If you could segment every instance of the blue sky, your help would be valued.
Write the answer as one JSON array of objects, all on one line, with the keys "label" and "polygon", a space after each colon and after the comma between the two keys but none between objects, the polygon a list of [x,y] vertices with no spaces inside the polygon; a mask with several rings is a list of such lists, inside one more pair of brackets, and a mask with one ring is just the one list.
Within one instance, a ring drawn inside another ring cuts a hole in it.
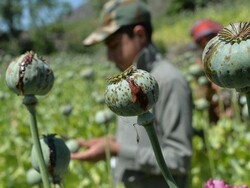
[{"label": "blue sky", "polygon": [[82,4],[86,2],[86,0],[62,0],[65,2],[69,2],[73,8],[74,9],[78,7]]}]

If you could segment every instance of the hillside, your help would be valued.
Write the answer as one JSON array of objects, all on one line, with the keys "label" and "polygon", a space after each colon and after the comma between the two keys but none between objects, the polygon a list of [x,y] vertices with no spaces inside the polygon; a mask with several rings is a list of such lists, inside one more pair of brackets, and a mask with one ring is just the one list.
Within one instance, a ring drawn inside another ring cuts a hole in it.
[{"label": "hillside", "polygon": [[[167,14],[166,12],[170,5],[170,1],[162,0],[148,0],[149,5],[152,13],[152,20],[155,32],[154,32],[153,37],[157,45],[163,52],[172,51],[172,48],[176,49],[176,46],[183,48],[191,42],[190,29],[193,23],[199,19],[204,18],[211,18],[227,26],[230,22],[247,21],[249,18],[249,14],[250,0],[221,0],[216,3],[210,3],[204,7],[198,7],[194,10],[182,11],[177,14]],[[97,45],[97,46],[90,48],[84,48],[82,45],[82,40],[94,30],[98,24],[98,14],[90,3],[86,3],[61,20],[48,26],[41,28],[35,28],[20,35],[18,39],[16,39],[0,43],[0,49],[3,49],[7,52],[16,55],[32,49],[33,50],[43,54],[49,54],[64,51],[74,53],[92,53],[101,47]]]},{"label": "hillside", "polygon": [[[223,3],[210,4],[207,6],[202,8],[198,8],[193,11],[184,11],[178,14],[174,15],[167,15],[166,11],[169,1],[161,0],[156,1],[154,0],[148,0],[151,10],[153,17],[153,23],[155,31],[153,36],[156,42],[163,50],[167,50],[171,48],[176,45],[186,45],[191,42],[190,31],[192,24],[199,19],[204,18],[208,18],[213,19],[217,21],[226,26],[231,22],[246,21],[249,19],[249,13],[250,1],[246,0],[239,0],[235,1],[231,0],[226,1]],[[66,32],[65,42],[70,42],[67,39],[69,33],[77,39],[75,45],[79,47],[79,52],[87,50],[80,46],[81,42],[89,33],[95,29],[97,24],[98,24],[97,13],[96,14],[88,3],[78,9],[67,18],[68,22],[64,23],[65,34]],[[88,27],[84,26],[88,24]]]}]

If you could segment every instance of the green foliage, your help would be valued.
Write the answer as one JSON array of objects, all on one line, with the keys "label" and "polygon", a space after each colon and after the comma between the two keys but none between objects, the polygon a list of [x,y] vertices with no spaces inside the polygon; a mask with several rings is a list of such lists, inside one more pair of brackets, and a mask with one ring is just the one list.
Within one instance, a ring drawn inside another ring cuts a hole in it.
[{"label": "green foliage", "polygon": [[[10,35],[15,36],[17,35],[18,31],[19,29],[20,31],[20,24],[22,12],[22,6],[20,2],[19,1],[15,1],[3,0],[0,4],[0,12],[1,24],[5,24],[6,29],[9,31]],[[1,31],[4,28],[0,28]]]},{"label": "green foliage", "polygon": [[198,20],[204,18],[209,18],[217,21],[226,27],[230,22],[249,21],[249,11],[248,7],[250,6],[250,1],[244,0],[239,0],[235,1],[226,1],[222,4],[213,5],[209,5],[203,8],[197,8],[194,12],[188,11],[184,11],[178,14],[171,16],[159,17],[152,21],[155,27],[155,32],[153,36],[156,42],[160,41],[160,42],[165,44],[166,48],[170,48],[174,45],[179,44],[186,44],[192,41],[190,34],[190,30],[193,24]]},{"label": "green foliage", "polygon": [[97,21],[89,20],[78,20],[74,22],[69,22],[64,24],[65,33],[64,34],[64,42],[65,48],[64,50],[68,52],[81,53],[90,53],[96,51],[100,47],[97,45],[90,48],[88,47],[84,47],[82,41],[92,32],[96,29]]},{"label": "green foliage", "polygon": [[[95,113],[107,107],[100,98],[103,94],[106,83],[106,78],[118,72],[112,65],[107,63],[103,49],[98,45],[92,48],[83,48],[81,42],[89,33],[93,31],[97,22],[91,20],[79,21],[68,23],[58,23],[36,32],[31,31],[28,35],[32,37],[31,49],[38,53],[51,53],[58,44],[67,53],[53,54],[45,58],[52,67],[55,74],[55,83],[53,89],[48,95],[38,98],[37,115],[39,134],[47,134],[56,133],[66,139],[80,136],[84,139],[105,135],[105,127],[97,124],[94,117]],[[195,109],[194,116],[194,128],[203,129],[205,134],[205,139],[195,136],[193,140],[194,152],[192,164],[191,177],[192,188],[200,188],[210,178],[222,178],[229,184],[237,185],[246,184],[250,185],[249,125],[236,119],[221,119],[217,125],[209,125],[206,117],[207,111],[202,112]],[[14,94],[9,91],[5,83],[5,69],[13,57],[1,54],[0,59],[0,128],[2,144],[0,150],[0,187],[16,187],[25,188],[30,186],[26,183],[26,173],[31,167],[30,155],[32,143],[29,127],[29,121],[28,112],[22,104],[22,97]],[[227,25],[231,22],[242,21],[247,21],[249,17],[249,10],[250,2],[246,0],[238,0],[222,5],[200,8],[193,12],[184,12],[176,16],[158,18],[154,20],[155,29],[154,38],[162,50],[170,48],[177,44],[182,45],[191,42],[189,31],[192,24],[200,18],[209,17]],[[108,188],[107,164],[103,161],[95,164],[85,162],[71,161],[68,173],[64,177],[63,183],[65,187],[94,188],[99,187]],[[1,49],[11,49],[11,55],[21,54],[20,44],[16,39],[6,43],[1,43]],[[178,66],[185,73],[188,64],[183,63],[187,60],[194,62],[194,55],[186,55],[183,60],[177,56]],[[60,111],[60,107],[68,103],[73,106],[72,114],[66,118]],[[88,68],[92,68],[96,75],[89,80],[84,79],[80,73]],[[115,121],[110,123],[110,134],[115,133]],[[86,55],[76,54],[72,52],[79,52]],[[32,43],[38,41],[37,46]],[[47,46],[51,50],[46,50]]]},{"label": "green foliage", "polygon": [[[64,15],[68,14],[71,10],[71,9],[68,3],[63,3],[58,0],[43,1],[37,0],[27,0],[17,1],[3,0],[0,4],[0,18],[1,22],[0,35],[0,39],[1,43],[0,48],[6,52],[12,54],[16,55],[24,52],[32,48],[37,51],[45,54],[49,54],[55,51],[55,47],[53,43],[53,38],[54,32],[48,32],[46,25],[58,21]],[[30,22],[25,27],[23,23],[22,24],[24,13],[26,17],[30,17]],[[28,34],[24,40],[23,35],[27,35]],[[29,31],[25,31],[28,27]],[[9,47],[9,43],[11,44]],[[15,43],[12,42],[15,41]]]},{"label": "green foliage", "polygon": [[36,30],[35,31],[31,33],[32,46],[32,50],[36,51],[37,53],[44,54],[49,54],[55,51],[55,48],[53,39],[51,35],[48,35],[48,31],[47,33],[46,28]]},{"label": "green foliage", "polygon": [[109,0],[91,0],[90,3],[91,5],[97,13],[97,14],[101,14],[100,13],[102,10],[103,5]]},{"label": "green foliage", "polygon": [[170,0],[169,5],[167,8],[167,14],[170,15],[174,15],[186,10],[187,11],[192,11],[200,7],[203,7],[209,5],[207,4],[216,3],[220,3],[224,0],[217,1],[219,0]]},{"label": "green foliage", "polygon": [[[195,65],[199,53],[192,51],[188,51],[176,57],[173,62],[184,74],[188,79],[193,92],[193,96],[195,108],[193,114],[193,126],[199,134],[195,134],[193,138],[193,149],[194,149],[192,161],[191,178],[190,180],[192,188],[201,188],[206,181],[211,178],[216,179],[221,179],[231,185],[250,185],[250,178],[249,173],[250,169],[249,160],[250,162],[249,145],[250,137],[249,130],[250,130],[248,117],[245,116],[238,102],[239,100],[239,96],[234,89],[225,89],[227,92],[232,93],[232,97],[230,98],[232,117],[230,118],[227,116],[223,108],[222,94],[224,89],[221,89],[218,93],[218,101],[221,115],[221,119],[216,123],[209,123],[208,112],[209,104],[207,100],[201,97],[205,96],[206,87],[202,86],[198,78],[201,78],[204,73],[202,69],[189,69]],[[198,101],[203,101],[203,103],[198,103]]]},{"label": "green foliage", "polygon": [[21,50],[19,46],[19,41],[13,38],[7,41],[2,41],[0,44],[0,49],[2,49],[6,54],[6,52],[12,55],[15,55],[21,53]]},{"label": "green foliage", "polygon": [[193,139],[194,151],[193,159],[193,163],[191,172],[192,176],[192,187],[201,187],[207,180],[211,178],[216,179],[220,179],[225,180],[228,184],[233,185],[250,185],[250,179],[249,175],[250,171],[250,162],[249,145],[250,139],[249,126],[247,122],[243,123],[234,119],[222,118],[216,125],[210,124],[206,118],[206,112],[196,111],[194,117],[194,126],[204,130],[205,137],[206,138],[202,139],[196,135]]},{"label": "green foliage", "polygon": [[[6,27],[7,28],[5,28],[10,35],[15,38],[19,35],[15,32],[23,30],[22,19],[23,14],[28,14],[25,16],[30,16],[31,21],[30,26],[31,27],[39,27],[43,26],[48,23],[51,23],[56,21],[64,15],[70,12],[71,9],[69,4],[67,3],[62,3],[61,1],[57,0],[44,1],[36,0],[26,0],[18,1],[2,0],[0,4],[0,16],[2,24]],[[3,26],[0,30],[2,32],[3,32],[4,28]],[[23,12],[26,11],[25,13]]]},{"label": "green foliage", "polygon": [[[106,132],[105,126],[95,123],[95,114],[99,111],[107,108],[100,97],[104,95],[104,91],[106,84],[106,78],[117,73],[116,69],[104,59],[100,56],[95,58],[85,55],[65,54],[61,54],[45,58],[54,70],[55,78],[54,86],[51,92],[45,96],[38,96],[39,103],[37,106],[37,120],[40,136],[55,133],[65,139],[79,137],[86,139],[96,136],[105,136]],[[29,128],[29,115],[24,105],[22,105],[23,96],[17,96],[8,89],[5,83],[4,74],[10,59],[6,57],[1,60],[1,75],[0,84],[1,88],[0,95],[0,111],[1,115],[0,120],[1,125],[0,130],[2,135],[1,140],[3,143],[0,150],[0,164],[1,176],[0,187],[16,187],[25,188],[30,186],[26,182],[26,173],[31,167],[31,162],[30,155],[32,144],[32,140]],[[106,172],[107,163],[101,162],[95,165],[91,163],[82,163],[78,161],[71,161],[69,171],[65,176],[63,183],[66,187],[79,187],[92,188],[99,187],[100,183],[104,187],[108,187],[108,176]],[[59,109],[66,104],[72,104],[73,110],[70,116],[64,116]],[[82,76],[82,72],[90,68],[94,70],[94,76],[88,79]],[[110,133],[114,133],[115,125],[114,121],[109,124],[110,128]]]},{"label": "green foliage", "polygon": [[66,15],[71,12],[71,8],[69,3],[67,2],[63,2],[60,0],[42,0],[44,1],[39,0],[35,0],[29,1],[23,0],[23,6],[26,7],[26,11],[27,11],[31,19],[30,28],[35,28],[44,27],[45,25],[53,23],[58,21],[65,15]]},{"label": "green foliage", "polygon": [[[53,69],[55,74],[55,83],[53,89],[48,95],[38,97],[39,103],[37,107],[37,118],[39,131],[40,135],[55,133],[65,139],[80,137],[84,139],[106,135],[105,126],[100,125],[95,122],[95,114],[100,110],[107,108],[103,101],[97,98],[104,95],[104,91],[106,84],[106,78],[117,73],[117,70],[105,60],[104,52],[91,55],[62,54],[52,55],[46,58]],[[246,184],[250,184],[250,160],[249,147],[250,137],[248,124],[234,119],[221,119],[217,125],[212,124],[208,124],[207,115],[207,110],[199,111],[195,108],[194,115],[194,127],[197,129],[204,129],[205,139],[195,136],[193,140],[194,153],[193,158],[191,174],[191,188],[200,188],[210,177],[223,179],[229,184],[237,185]],[[7,65],[11,59],[7,56],[1,59],[0,100],[0,113],[3,114],[0,119],[1,127],[0,126],[2,145],[0,151],[0,164],[1,176],[0,187],[17,187],[24,188],[28,187],[26,180],[26,172],[31,168],[30,153],[32,145],[32,141],[29,128],[29,120],[28,113],[22,102],[23,97],[17,96],[8,90],[4,80],[4,75]],[[74,187],[95,188],[101,185],[108,188],[107,162],[100,162],[96,164],[85,162],[71,161],[69,169],[63,180],[64,187]],[[73,110],[70,116],[64,116],[60,110],[63,105],[72,104]],[[94,69],[94,76],[88,79],[81,74],[87,69]],[[115,133],[115,121],[110,122],[110,134]]]}]

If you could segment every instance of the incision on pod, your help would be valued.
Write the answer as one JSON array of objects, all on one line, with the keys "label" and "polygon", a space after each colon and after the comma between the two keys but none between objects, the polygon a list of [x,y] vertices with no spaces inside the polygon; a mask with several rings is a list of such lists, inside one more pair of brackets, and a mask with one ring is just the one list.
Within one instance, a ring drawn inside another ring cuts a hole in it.
[{"label": "incision on pod", "polygon": [[129,86],[131,90],[132,102],[135,103],[138,101],[142,109],[145,111],[147,110],[148,103],[148,99],[147,95],[143,92],[141,87],[136,84],[133,78],[128,77],[126,80],[129,84]]},{"label": "incision on pod", "polygon": [[[50,134],[52,135],[47,135],[43,136],[40,140],[41,147],[44,159],[45,164],[47,167],[48,171],[52,178],[54,183],[56,183],[60,182],[61,176],[67,171],[70,160],[70,151],[64,141],[60,138],[55,137],[55,134]],[[36,154],[34,146],[33,146],[31,154],[33,168],[37,170],[37,171],[41,171],[39,169],[37,154]]]},{"label": "incision on pod", "polygon": [[21,94],[24,95],[23,81],[25,73],[26,68],[30,63],[31,65],[34,55],[32,52],[28,52],[26,56],[24,56],[23,60],[20,65],[19,74],[19,79],[17,84],[16,87],[21,90]]},{"label": "incision on pod", "polygon": [[34,52],[30,51],[18,57],[9,64],[6,73],[6,80],[7,86],[17,94],[20,95],[44,95],[48,93],[51,89],[53,85],[54,81],[54,75],[52,70],[49,65],[50,64],[47,64],[43,58],[37,56]]}]

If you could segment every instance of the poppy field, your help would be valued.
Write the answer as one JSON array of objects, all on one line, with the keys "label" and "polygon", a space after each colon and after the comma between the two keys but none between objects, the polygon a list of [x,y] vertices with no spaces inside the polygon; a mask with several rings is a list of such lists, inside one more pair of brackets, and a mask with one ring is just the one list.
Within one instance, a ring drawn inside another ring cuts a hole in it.
[{"label": "poppy field", "polygon": [[[45,96],[37,96],[38,104],[36,108],[37,112],[37,121],[40,136],[50,134],[56,134],[66,141],[73,138],[78,138],[87,139],[92,137],[110,135],[115,132],[115,117],[107,124],[103,124],[96,119],[98,112],[108,109],[104,102],[104,93],[107,78],[119,72],[112,64],[108,63],[101,51],[94,56],[88,55],[79,55],[63,53],[44,57],[53,70],[55,77],[54,85],[51,91]],[[232,185],[250,185],[250,136],[248,118],[239,118],[238,114],[240,113],[237,102],[237,91],[232,91],[233,96],[231,99],[234,106],[235,115],[231,118],[223,117],[215,124],[211,124],[208,120],[206,107],[201,108],[195,103],[193,118],[193,124],[194,128],[203,132],[203,135],[195,135],[193,138],[193,146],[194,150],[190,175],[190,187],[195,188],[201,188],[210,178],[215,179],[221,179]],[[8,65],[14,58],[6,55],[1,57],[0,68],[0,132],[1,136],[0,159],[0,187],[12,188],[13,187],[25,188],[30,187],[42,187],[38,184],[33,185],[28,176],[29,172],[32,167],[30,158],[32,145],[32,141],[29,126],[30,122],[28,113],[22,102],[23,97],[15,94],[8,89],[5,82],[5,72]],[[109,162],[92,163],[76,161],[71,161],[67,172],[64,176],[62,182],[64,187],[93,188],[100,187],[105,188],[109,188],[110,175],[107,172]],[[183,69],[183,73],[188,77],[188,71]],[[192,89],[197,86],[190,82]]]}]

